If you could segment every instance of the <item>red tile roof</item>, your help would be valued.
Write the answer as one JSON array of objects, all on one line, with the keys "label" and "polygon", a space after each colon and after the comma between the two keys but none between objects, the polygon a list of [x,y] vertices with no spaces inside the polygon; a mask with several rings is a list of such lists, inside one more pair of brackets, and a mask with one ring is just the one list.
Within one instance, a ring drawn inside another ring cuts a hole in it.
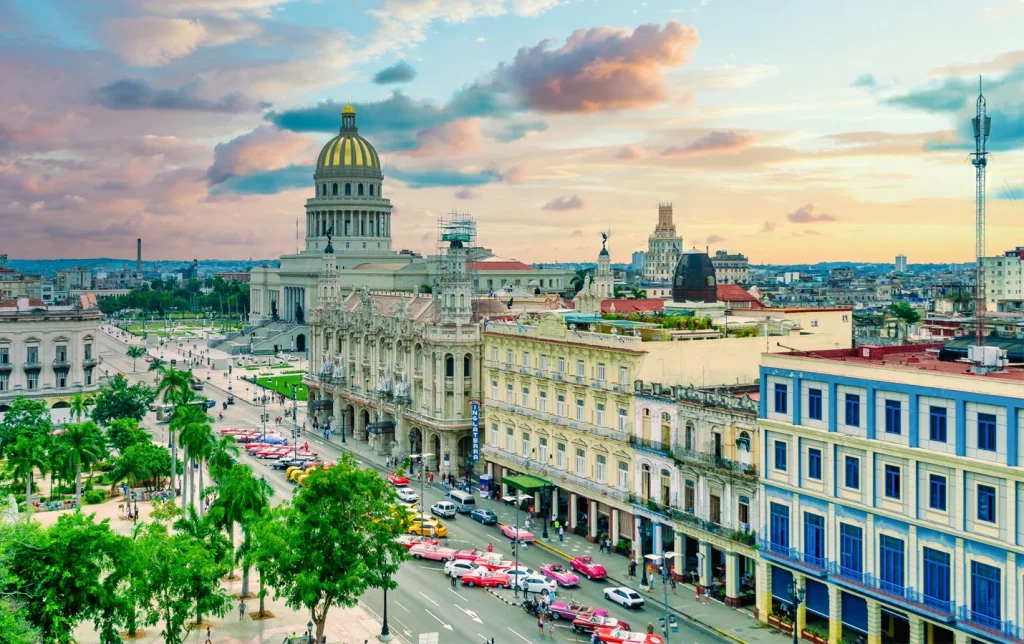
[{"label": "red tile roof", "polygon": [[612,304],[614,304],[615,312],[624,314],[635,313],[646,313],[659,312],[664,310],[665,300],[661,299],[608,299],[602,301],[601,306],[602,313],[612,313]]},{"label": "red tile roof", "polygon": [[480,271],[533,271],[537,270],[535,267],[516,260],[501,260],[497,261],[490,261],[472,262],[468,263],[469,270]]},{"label": "red tile roof", "polygon": [[760,308],[761,304],[756,298],[740,286],[735,284],[728,284],[724,285],[717,285],[716,289],[717,299],[723,302],[749,302],[752,308]]}]

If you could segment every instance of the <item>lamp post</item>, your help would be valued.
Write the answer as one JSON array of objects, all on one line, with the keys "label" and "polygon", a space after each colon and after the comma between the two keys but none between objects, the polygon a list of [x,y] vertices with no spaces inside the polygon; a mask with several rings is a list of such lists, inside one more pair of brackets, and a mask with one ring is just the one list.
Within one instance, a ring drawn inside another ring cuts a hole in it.
[{"label": "lamp post", "polygon": [[669,644],[670,618],[669,607],[667,603],[668,580],[669,570],[667,562],[670,558],[675,556],[675,552],[666,552],[660,555],[656,554],[647,554],[645,558],[659,565],[662,574],[663,586],[663,603],[665,611],[663,630],[665,644]]},{"label": "lamp post", "polygon": [[292,385],[293,393],[293,399],[294,403],[293,408],[293,423],[294,427],[293,436],[293,460],[297,460],[297,440],[299,436],[297,421],[297,385]]},{"label": "lamp post", "polygon": [[805,589],[798,586],[795,582],[791,582],[788,586],[787,590],[793,607],[793,643],[797,644],[798,640],[798,613],[800,604],[805,600]]},{"label": "lamp post", "polygon": [[[377,637],[378,641],[385,642],[391,641],[392,637],[390,633],[388,620],[387,583],[383,583],[383,616],[381,633]],[[388,560],[390,564],[390,556],[388,556]]]},{"label": "lamp post", "polygon": [[650,529],[644,522],[642,517],[641,519],[640,530],[640,544],[639,544],[641,559],[640,564],[642,568],[641,586],[647,587],[649,583],[646,567],[643,563],[645,556],[643,553],[644,546],[644,542],[649,533]]}]

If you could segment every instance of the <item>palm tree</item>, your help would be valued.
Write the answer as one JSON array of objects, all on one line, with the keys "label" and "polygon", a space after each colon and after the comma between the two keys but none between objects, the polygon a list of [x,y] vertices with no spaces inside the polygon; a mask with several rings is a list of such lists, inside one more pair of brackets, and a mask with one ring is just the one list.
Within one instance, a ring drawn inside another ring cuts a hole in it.
[{"label": "palm tree", "polygon": [[144,348],[140,346],[130,346],[125,354],[133,359],[133,374],[136,370],[136,359],[144,356],[146,352]]},{"label": "palm tree", "polygon": [[95,400],[90,396],[85,394],[75,393],[70,402],[70,408],[71,418],[79,422],[88,414],[88,408],[95,404]]},{"label": "palm tree", "polygon": [[15,478],[23,477],[26,484],[26,508],[28,507],[29,499],[31,495],[34,472],[37,468],[44,476],[49,464],[47,451],[43,442],[33,439],[21,438],[15,444],[8,458],[8,463]]},{"label": "palm tree", "polygon": [[632,287],[630,291],[631,295],[634,299],[647,299],[647,291],[638,287]]},{"label": "palm tree", "polygon": [[82,467],[93,464],[102,457],[105,445],[102,433],[98,426],[92,421],[81,423],[74,423],[66,426],[64,432],[58,439],[58,451],[62,454],[65,465],[75,471],[76,497],[77,512],[81,510],[81,493],[82,489],[81,476]]},{"label": "palm tree", "polygon": [[249,592],[249,573],[252,564],[246,553],[252,548],[251,529],[255,522],[262,517],[269,506],[269,498],[274,491],[265,480],[255,478],[249,466],[239,466],[231,469],[222,481],[219,490],[219,496],[211,507],[210,517],[229,532],[232,545],[234,544],[234,525],[236,521],[241,525],[243,533],[243,543],[239,546],[235,559],[243,564],[243,574],[241,596],[246,597]]},{"label": "palm tree", "polygon": [[212,446],[208,461],[211,476],[218,478],[222,477],[234,466],[234,457],[238,456],[240,452],[237,444],[232,437],[226,436],[221,436]]},{"label": "palm tree", "polygon": [[[178,443],[185,451],[185,458],[188,496],[190,497],[188,502],[194,505],[194,480],[195,472],[192,463],[200,461],[210,452],[209,446],[212,442],[211,427],[212,419],[207,415],[206,410],[194,405],[187,405],[177,408],[171,422],[179,433],[178,438]],[[200,495],[202,495],[202,472],[200,466]],[[183,510],[186,502],[183,492],[182,505]]]},{"label": "palm tree", "polygon": [[[157,387],[157,395],[163,395],[163,400],[175,406],[174,416],[177,415],[178,407],[186,405],[194,395],[190,387],[192,376],[191,371],[180,371],[171,367],[160,372],[161,377]],[[176,488],[177,445],[175,439],[176,424],[173,416],[169,428],[169,440],[172,452],[171,480],[170,482],[172,493]]]},{"label": "palm tree", "polygon": [[163,372],[167,367],[167,362],[163,359],[155,357],[149,364],[148,371],[152,371]]},{"label": "palm tree", "polygon": [[591,269],[585,268],[576,269],[574,276],[570,279],[570,283],[573,287],[577,294],[583,288],[587,276],[591,273]]}]

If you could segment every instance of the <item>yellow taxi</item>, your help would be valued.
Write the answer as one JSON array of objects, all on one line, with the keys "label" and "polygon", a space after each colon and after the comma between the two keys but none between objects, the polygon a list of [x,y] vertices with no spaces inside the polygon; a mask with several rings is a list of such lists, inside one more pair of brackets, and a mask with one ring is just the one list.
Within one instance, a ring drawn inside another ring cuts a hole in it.
[{"label": "yellow taxi", "polygon": [[417,516],[411,518],[408,529],[409,533],[428,537],[434,536],[443,538],[447,536],[448,530],[446,526],[438,519],[433,517],[423,517]]}]

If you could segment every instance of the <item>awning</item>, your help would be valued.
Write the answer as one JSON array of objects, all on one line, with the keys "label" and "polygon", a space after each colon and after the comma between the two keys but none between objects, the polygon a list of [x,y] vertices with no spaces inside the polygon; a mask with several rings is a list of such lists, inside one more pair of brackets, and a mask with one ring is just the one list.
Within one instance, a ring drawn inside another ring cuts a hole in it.
[{"label": "awning", "polygon": [[533,475],[514,475],[512,476],[506,476],[501,479],[501,482],[509,487],[523,492],[530,493],[536,492],[546,488],[554,487],[554,483]]}]

